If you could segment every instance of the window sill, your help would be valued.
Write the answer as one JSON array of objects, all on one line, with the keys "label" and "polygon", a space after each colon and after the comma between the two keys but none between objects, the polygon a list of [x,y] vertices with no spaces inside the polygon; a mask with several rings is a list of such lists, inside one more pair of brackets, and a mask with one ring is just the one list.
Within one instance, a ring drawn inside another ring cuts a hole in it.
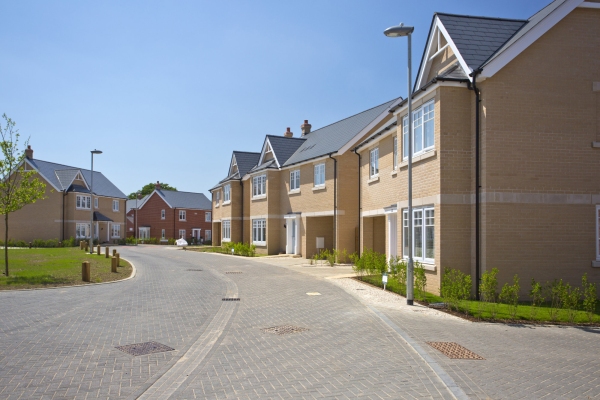
[{"label": "window sill", "polygon": [[258,246],[266,246],[266,242],[259,242],[253,241],[252,244]]},{"label": "window sill", "polygon": [[[436,265],[429,262],[427,263],[421,262],[419,261],[422,266],[423,266],[424,270],[429,271],[435,272],[437,269]],[[404,261],[405,259],[408,263],[408,258],[406,257],[404,257]],[[414,260],[413,258],[413,263],[414,263],[418,260]]]},{"label": "window sill", "polygon": [[179,220],[179,222],[187,222],[187,220]]},{"label": "window sill", "polygon": [[315,191],[325,190],[326,188],[325,184],[320,186],[316,186],[312,188],[313,193]]},{"label": "window sill", "polygon": [[225,239],[224,237],[222,240],[222,242],[229,242],[232,240],[229,238]]},{"label": "window sill", "polygon": [[258,200],[266,199],[267,198],[266,194],[264,195],[253,196],[251,200],[253,201]]},{"label": "window sill", "polygon": [[[437,154],[436,150],[433,149],[428,151],[417,156],[413,156],[412,161],[413,164],[430,158],[435,156]],[[406,160],[399,164],[399,168],[404,168],[408,166],[408,160]]]},{"label": "window sill", "polygon": [[594,260],[596,261],[592,261],[592,267],[596,268],[600,268],[600,260]]},{"label": "window sill", "polygon": [[220,204],[218,202],[216,205],[215,203],[215,208],[219,208]]},{"label": "window sill", "polygon": [[376,182],[380,181],[379,180],[379,175],[371,177],[367,180],[367,182],[368,184]]},{"label": "window sill", "polygon": [[288,191],[288,195],[292,195],[299,194],[301,193],[300,189],[296,189]]},{"label": "window sill", "polygon": [[392,176],[396,176],[398,172],[397,168],[396,170],[395,168],[391,173],[390,175]]},{"label": "window sill", "polygon": [[231,201],[225,201],[221,204],[224,206],[227,205],[231,203]]}]

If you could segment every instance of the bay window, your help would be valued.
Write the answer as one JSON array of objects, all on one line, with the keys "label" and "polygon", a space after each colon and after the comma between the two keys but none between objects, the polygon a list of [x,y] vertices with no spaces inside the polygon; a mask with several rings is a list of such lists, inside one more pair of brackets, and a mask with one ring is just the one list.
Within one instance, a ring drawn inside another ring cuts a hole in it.
[{"label": "bay window", "polygon": [[[420,262],[429,263],[433,263],[435,255],[435,244],[434,240],[435,230],[435,224],[434,209],[432,206],[413,208],[413,259]],[[406,208],[403,212],[403,228],[402,232],[403,240],[403,256],[407,259],[409,250],[409,241],[408,237],[409,229],[408,211]]]},{"label": "bay window", "polygon": [[76,197],[76,208],[79,209],[91,209],[91,200],[90,196],[78,195]]}]

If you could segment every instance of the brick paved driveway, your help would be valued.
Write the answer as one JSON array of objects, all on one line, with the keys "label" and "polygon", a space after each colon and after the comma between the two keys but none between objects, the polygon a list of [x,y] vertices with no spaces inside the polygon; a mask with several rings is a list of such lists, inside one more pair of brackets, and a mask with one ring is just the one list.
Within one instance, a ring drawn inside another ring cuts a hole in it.
[{"label": "brick paved driveway", "polygon": [[[158,247],[121,248],[121,254],[137,266],[137,277],[121,283],[83,287],[0,293],[0,398],[272,398],[453,398],[449,388],[434,371],[389,324],[396,324],[424,347],[423,340],[454,340],[485,357],[486,361],[449,361],[431,349],[425,350],[468,395],[483,398],[560,398],[598,396],[598,334],[574,329],[541,328],[531,329],[457,323],[404,311],[379,308],[388,319],[387,323],[350,293],[324,279],[248,259],[170,250]],[[155,340],[176,351],[134,357],[117,350],[115,346]],[[292,325],[309,329],[300,333],[279,336],[260,329],[281,325]],[[222,301],[224,297],[240,297],[240,302]]]}]

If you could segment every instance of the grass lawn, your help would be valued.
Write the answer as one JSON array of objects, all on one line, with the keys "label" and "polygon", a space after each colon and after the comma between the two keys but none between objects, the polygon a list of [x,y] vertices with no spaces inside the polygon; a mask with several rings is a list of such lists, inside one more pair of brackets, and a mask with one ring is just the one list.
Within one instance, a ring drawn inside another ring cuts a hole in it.
[{"label": "grass lawn", "polygon": [[92,283],[114,281],[129,277],[132,272],[132,266],[121,258],[117,274],[111,272],[111,258],[105,258],[104,248],[101,248],[101,255],[91,255],[86,253],[78,247],[67,248],[9,249],[9,276],[5,277],[4,251],[1,252],[0,290],[23,289],[88,284],[82,280],[82,261],[90,261]]},{"label": "grass lawn", "polygon": [[[512,318],[510,307],[505,304],[480,302],[472,300],[462,302],[459,310],[451,313],[455,315],[460,315],[472,320],[484,320],[489,321],[512,322],[545,323],[569,323],[568,310],[554,310],[547,304],[540,307],[532,307],[529,303],[523,302],[518,305],[515,318]],[[588,315],[583,311],[576,311],[574,321],[575,324],[600,324],[600,302],[597,302],[595,312],[590,322]],[[401,286],[395,279],[388,277],[388,283],[386,289],[399,294],[405,297],[405,287]],[[444,300],[440,297],[430,293],[425,293],[425,300],[419,299],[415,290],[415,299],[425,304],[444,302]],[[375,286],[383,288],[381,276],[377,275],[359,277],[359,279]]]}]

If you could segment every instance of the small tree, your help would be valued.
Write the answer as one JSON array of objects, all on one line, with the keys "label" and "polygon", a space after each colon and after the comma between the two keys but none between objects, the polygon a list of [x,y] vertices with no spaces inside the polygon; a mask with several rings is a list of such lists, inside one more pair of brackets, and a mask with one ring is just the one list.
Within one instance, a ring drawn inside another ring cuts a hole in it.
[{"label": "small tree", "polygon": [[[144,185],[140,191],[140,196],[145,196],[152,193],[155,189],[156,185],[155,183],[150,183],[145,185]],[[161,190],[177,191],[178,190],[174,187],[173,187],[166,183],[160,183]],[[136,199],[137,195],[137,192],[133,192],[127,197],[130,199]]]},{"label": "small tree", "polygon": [[593,321],[597,300],[596,283],[589,283],[587,279],[587,274],[584,274],[582,278],[583,304],[583,308],[587,315],[590,323]]},{"label": "small tree", "polygon": [[513,285],[509,285],[508,283],[505,283],[501,290],[500,296],[500,300],[508,306],[510,315],[513,320],[516,319],[516,316],[518,308],[519,290],[520,290],[519,279],[517,274],[515,274],[513,280]]},{"label": "small tree", "polygon": [[[24,151],[18,151],[19,131],[14,129],[16,123],[4,114],[3,115],[6,124],[3,128],[0,122],[0,131],[1,139],[0,146],[3,158],[0,162],[0,214],[4,215],[5,223],[5,238],[4,242],[5,254],[5,275],[9,276],[8,248],[9,214],[23,208],[25,205],[34,203],[38,200],[44,198],[45,190],[45,184],[35,177],[36,171],[25,171],[23,161],[25,156]],[[25,143],[25,148],[27,147],[28,139]]]},{"label": "small tree", "polygon": [[532,301],[532,305],[530,309],[530,319],[535,320],[540,306],[543,304],[545,299],[544,294],[544,290],[543,286],[532,278],[530,296]]},{"label": "small tree", "polygon": [[485,272],[482,276],[482,280],[479,288],[481,299],[481,301],[488,303],[490,307],[490,311],[492,319],[496,319],[497,309],[497,292],[498,282],[497,278],[498,270],[497,268],[493,268]]}]

